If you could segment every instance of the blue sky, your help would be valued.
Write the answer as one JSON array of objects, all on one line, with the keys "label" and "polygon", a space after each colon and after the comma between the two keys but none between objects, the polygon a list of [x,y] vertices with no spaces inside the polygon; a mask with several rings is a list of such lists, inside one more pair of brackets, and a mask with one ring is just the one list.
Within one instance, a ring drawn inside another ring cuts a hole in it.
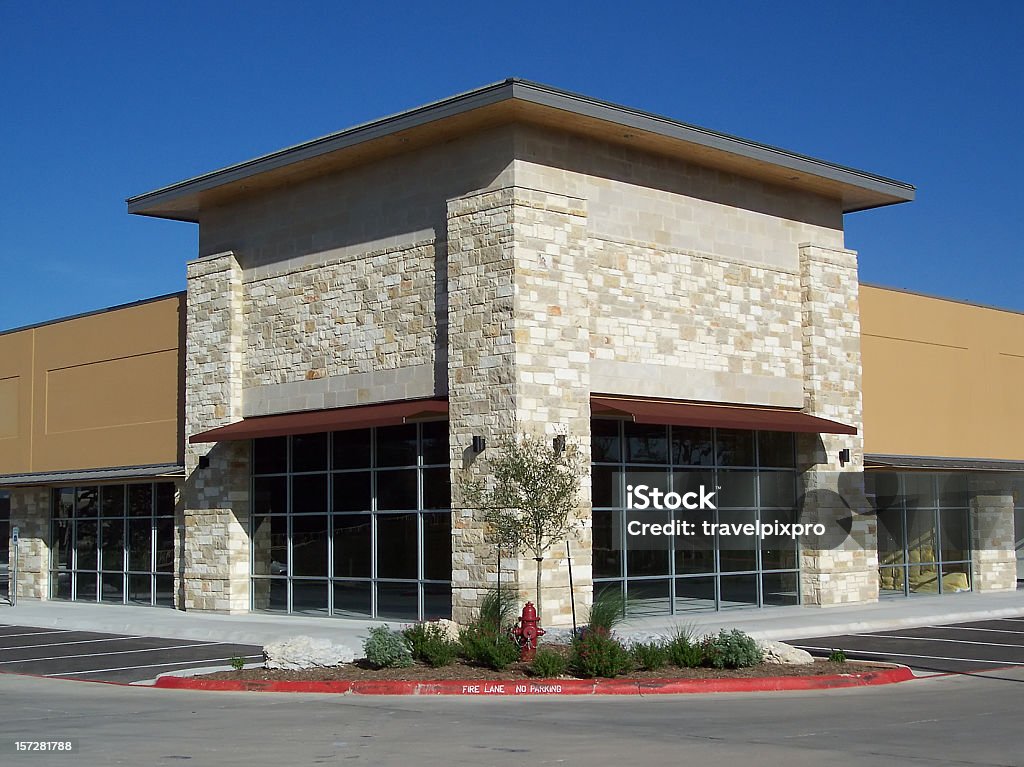
[{"label": "blue sky", "polygon": [[919,188],[917,202],[847,216],[847,245],[861,253],[861,280],[1024,311],[1024,264],[1020,245],[1024,64],[1018,37],[1024,26],[1024,4],[915,2],[801,3],[486,3],[273,3],[267,2],[63,3],[0,1],[0,271],[3,288],[0,329],[18,326],[184,289],[184,262],[197,254],[197,226],[127,215],[123,199],[178,180],[509,76],[532,79],[913,183]]}]

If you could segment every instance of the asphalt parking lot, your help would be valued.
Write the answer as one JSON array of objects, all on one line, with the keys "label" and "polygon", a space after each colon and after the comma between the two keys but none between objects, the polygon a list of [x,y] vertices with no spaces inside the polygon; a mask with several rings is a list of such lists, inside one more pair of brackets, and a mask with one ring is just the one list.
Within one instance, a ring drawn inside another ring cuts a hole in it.
[{"label": "asphalt parking lot", "polygon": [[0,624],[0,673],[32,674],[41,676],[84,680],[129,683],[155,678],[159,674],[193,667],[227,665],[232,657],[241,656],[248,662],[262,659],[262,649],[256,646],[224,643],[102,633]]},{"label": "asphalt parking lot", "polygon": [[849,659],[880,661],[900,663],[920,672],[943,673],[977,673],[1001,668],[1024,667],[1024,618],[1004,618],[951,624],[799,639],[788,642],[815,655],[826,655],[833,649],[842,649]]}]

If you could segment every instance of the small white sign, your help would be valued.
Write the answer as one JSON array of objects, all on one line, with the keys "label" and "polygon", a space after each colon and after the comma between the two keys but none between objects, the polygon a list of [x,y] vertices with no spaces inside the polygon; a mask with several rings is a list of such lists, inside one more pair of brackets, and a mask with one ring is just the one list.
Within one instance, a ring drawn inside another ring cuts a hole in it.
[{"label": "small white sign", "polygon": [[11,537],[12,535],[12,542],[17,545],[19,541],[19,527],[15,526],[12,529]]}]

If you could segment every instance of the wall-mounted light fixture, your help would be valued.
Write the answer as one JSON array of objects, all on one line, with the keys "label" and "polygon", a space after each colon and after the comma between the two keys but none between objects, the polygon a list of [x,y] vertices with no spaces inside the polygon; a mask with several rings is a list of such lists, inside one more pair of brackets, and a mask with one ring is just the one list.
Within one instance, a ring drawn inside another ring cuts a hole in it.
[{"label": "wall-mounted light fixture", "polygon": [[472,451],[478,454],[483,452],[486,448],[486,439],[482,436],[473,436],[472,441]]},{"label": "wall-mounted light fixture", "polygon": [[553,437],[552,447],[555,455],[560,455],[566,450],[566,435],[560,434]]},{"label": "wall-mounted light fixture", "polygon": [[198,469],[205,469],[209,468],[210,464],[210,459],[208,455],[201,455],[198,459]]},{"label": "wall-mounted light fixture", "polygon": [[844,448],[839,451],[839,459],[841,466],[845,466],[845,464],[851,462],[851,452],[849,448]]}]

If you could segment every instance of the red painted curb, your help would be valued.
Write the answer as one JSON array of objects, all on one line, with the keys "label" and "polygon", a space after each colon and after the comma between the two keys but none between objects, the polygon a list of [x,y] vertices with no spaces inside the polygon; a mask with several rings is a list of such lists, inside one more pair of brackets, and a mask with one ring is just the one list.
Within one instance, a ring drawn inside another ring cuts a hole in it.
[{"label": "red painted curb", "polygon": [[362,695],[474,695],[497,696],[544,695],[633,695],[785,691],[831,689],[891,684],[914,679],[913,673],[905,666],[871,672],[823,676],[708,679],[649,679],[639,680],[617,679],[543,679],[522,681],[500,680],[452,680],[418,681],[363,680],[355,681],[275,681],[212,679],[166,676],[156,679],[155,688],[224,691],[332,693],[344,693]]}]

